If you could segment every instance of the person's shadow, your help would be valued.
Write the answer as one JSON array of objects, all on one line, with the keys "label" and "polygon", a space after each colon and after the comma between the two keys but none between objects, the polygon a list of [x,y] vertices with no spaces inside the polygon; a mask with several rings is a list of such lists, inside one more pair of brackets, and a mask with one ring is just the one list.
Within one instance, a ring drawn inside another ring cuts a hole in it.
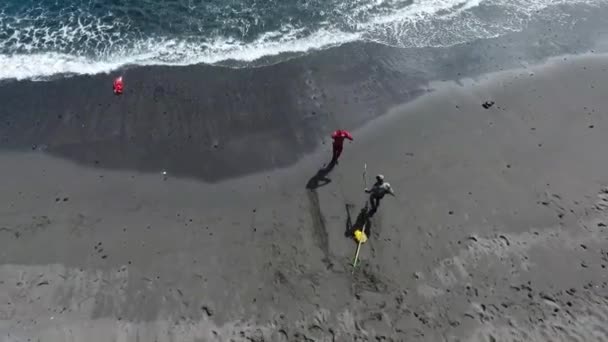
[{"label": "person's shadow", "polygon": [[313,190],[326,185],[330,183],[331,179],[327,177],[331,171],[332,171],[336,164],[333,160],[328,165],[321,168],[317,172],[306,184],[306,189]]},{"label": "person's shadow", "polygon": [[353,206],[353,205],[346,204],[346,210],[347,216],[345,234],[344,232],[345,237],[354,237],[354,233],[356,229],[364,228],[364,231],[367,236],[370,236],[371,228],[371,218],[367,203],[360,211],[355,220],[353,225],[350,210]]}]

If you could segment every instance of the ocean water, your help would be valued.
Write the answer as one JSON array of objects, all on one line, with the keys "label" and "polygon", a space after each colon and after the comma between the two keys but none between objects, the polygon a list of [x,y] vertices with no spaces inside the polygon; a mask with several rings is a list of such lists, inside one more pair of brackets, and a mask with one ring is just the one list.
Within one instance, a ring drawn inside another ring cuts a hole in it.
[{"label": "ocean water", "polygon": [[236,61],[243,67],[259,65],[260,58],[327,48],[353,41],[372,41],[400,47],[442,47],[492,37],[524,29],[529,21],[542,16],[554,21],[567,17],[567,7],[582,4],[592,6],[604,0],[164,0],[3,0],[0,6],[0,79],[38,79],[59,74],[91,74],[108,72],[126,65],[184,65],[200,63],[225,63]]}]

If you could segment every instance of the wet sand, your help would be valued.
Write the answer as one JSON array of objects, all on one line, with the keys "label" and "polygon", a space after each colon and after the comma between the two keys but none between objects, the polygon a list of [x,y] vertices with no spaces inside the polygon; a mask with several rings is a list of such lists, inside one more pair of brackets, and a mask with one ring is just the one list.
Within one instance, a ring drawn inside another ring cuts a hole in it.
[{"label": "wet sand", "polygon": [[[293,165],[307,155],[328,143],[328,136],[337,126],[354,130],[383,115],[393,107],[413,100],[430,91],[429,81],[459,81],[470,77],[477,78],[489,72],[519,68],[545,61],[546,57],[600,51],[602,43],[608,41],[608,16],[605,9],[580,7],[571,16],[588,18],[565,27],[560,21],[531,23],[526,30],[491,39],[484,39],[444,48],[396,48],[370,43],[352,43],[264,67],[236,69],[218,66],[198,65],[181,67],[159,66],[129,68],[110,75],[78,76],[46,82],[0,82],[0,149],[10,151],[40,151],[90,167],[156,173],[166,170],[176,176],[216,182]],[[117,99],[111,92],[112,79],[119,74],[125,77],[125,95]]]},{"label": "wet sand", "polygon": [[[22,134],[6,129],[14,146],[0,154],[4,180],[0,185],[1,211],[0,230],[0,330],[3,341],[314,341],[387,340],[398,341],[607,340],[608,332],[607,250],[608,156],[605,152],[608,99],[608,56],[559,57],[541,65],[445,82],[420,83],[425,94],[400,106],[397,97],[381,99],[386,112],[374,111],[375,120],[348,117],[344,110],[334,116],[354,127],[355,142],[346,145],[342,161],[327,176],[332,182],[311,190],[305,187],[331,155],[321,133],[308,133],[299,138],[297,132],[310,132],[299,119],[278,109],[268,117],[268,130],[240,135],[252,118],[232,116],[195,139],[205,139],[209,154],[198,151],[166,152],[162,163],[145,155],[163,142],[143,151],[134,168],[129,167],[134,151],[120,151],[129,144],[104,145],[117,127],[171,127],[141,119],[145,112],[125,113],[124,126],[98,119],[95,128],[80,127],[70,106],[49,106],[50,111],[61,107],[65,115],[51,127],[51,119]],[[364,201],[362,171],[365,163],[369,182],[375,173],[383,173],[397,192],[397,198],[385,198],[371,225],[371,240],[362,248],[360,268],[352,275],[350,266],[356,245],[344,236],[349,217],[353,223]],[[213,137],[220,132],[240,147],[259,143],[251,149],[268,153],[249,156],[255,165],[248,169],[247,151],[235,156],[221,139],[214,153]],[[71,83],[68,79],[49,86],[26,82],[24,86],[58,92]],[[87,125],[92,124],[97,104],[83,101],[72,106],[86,106]],[[41,131],[48,145],[22,149]],[[207,93],[216,88],[192,88],[196,81],[185,77],[181,87]],[[315,128],[324,133],[334,127],[331,121],[316,120]],[[194,125],[170,116],[181,130]],[[163,104],[160,100],[152,117],[162,117]],[[177,96],[168,87],[161,96]],[[486,100],[495,102],[489,109],[482,106]],[[127,94],[118,101],[135,101]],[[105,143],[94,150],[96,138]],[[176,112],[189,114],[190,106]],[[23,111],[24,118],[36,111]]]}]

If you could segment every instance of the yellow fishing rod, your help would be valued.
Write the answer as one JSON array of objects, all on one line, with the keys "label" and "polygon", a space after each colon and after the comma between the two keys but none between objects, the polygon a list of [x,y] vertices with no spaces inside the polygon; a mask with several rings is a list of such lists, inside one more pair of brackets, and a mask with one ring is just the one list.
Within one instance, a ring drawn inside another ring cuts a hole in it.
[{"label": "yellow fishing rod", "polygon": [[357,264],[357,263],[360,251],[361,245],[367,241],[367,236],[364,231],[360,230],[355,230],[354,235],[355,240],[359,243],[358,244],[356,252],[353,263],[353,274]]},{"label": "yellow fishing rod", "polygon": [[[356,253],[353,262],[353,267],[352,274],[355,270],[357,265],[360,251],[362,244],[366,242],[368,238],[365,232],[365,226],[367,219],[363,221],[363,227],[360,229],[355,229],[354,234],[354,238],[358,243]],[[365,162],[364,166],[363,177],[363,181],[366,189],[367,188],[366,173],[367,169],[367,165]],[[365,208],[367,208],[367,198],[366,203]]]}]

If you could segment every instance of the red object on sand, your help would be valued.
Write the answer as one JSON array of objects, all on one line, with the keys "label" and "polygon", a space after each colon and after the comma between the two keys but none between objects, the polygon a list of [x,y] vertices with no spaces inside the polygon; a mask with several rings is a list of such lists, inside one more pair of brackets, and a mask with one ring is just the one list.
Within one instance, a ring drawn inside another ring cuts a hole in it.
[{"label": "red object on sand", "polygon": [[121,76],[114,80],[113,86],[113,90],[115,95],[121,95],[123,92],[124,85],[123,81],[122,76]]},{"label": "red object on sand", "polygon": [[344,130],[337,130],[333,132],[331,136],[334,141],[333,142],[333,154],[332,161],[337,161],[341,154],[343,149],[343,145],[344,139],[348,139],[352,141],[353,139],[352,135],[348,131]]}]

